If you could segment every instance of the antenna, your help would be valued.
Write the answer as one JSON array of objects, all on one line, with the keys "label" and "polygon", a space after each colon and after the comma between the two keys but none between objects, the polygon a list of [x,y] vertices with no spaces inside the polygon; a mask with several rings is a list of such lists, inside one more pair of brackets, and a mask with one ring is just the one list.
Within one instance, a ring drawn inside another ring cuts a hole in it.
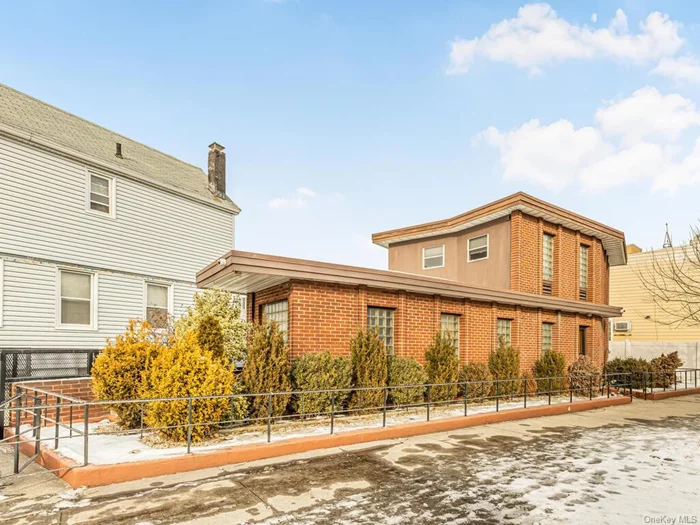
[{"label": "antenna", "polygon": [[669,232],[668,223],[666,223],[666,231],[664,239],[663,248],[671,248],[672,246],[672,241],[671,236]]}]

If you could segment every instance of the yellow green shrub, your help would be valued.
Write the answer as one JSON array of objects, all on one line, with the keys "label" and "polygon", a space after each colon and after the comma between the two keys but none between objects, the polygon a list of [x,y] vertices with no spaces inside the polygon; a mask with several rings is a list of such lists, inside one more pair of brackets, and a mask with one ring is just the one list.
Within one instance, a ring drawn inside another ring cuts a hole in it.
[{"label": "yellow green shrub", "polygon": [[[152,328],[147,322],[130,321],[126,332],[109,341],[104,349],[95,359],[92,368],[92,376],[93,392],[96,400],[126,400],[143,398],[146,394],[147,387],[145,374],[150,364],[165,348],[154,335]],[[116,412],[120,419],[120,424],[127,428],[135,428],[140,426],[141,410],[139,404],[116,404],[110,407]]]},{"label": "yellow green shrub", "polygon": [[492,381],[493,377],[486,363],[470,362],[463,366],[460,372],[459,379],[460,382],[474,382],[473,384],[469,384],[467,388],[469,402],[482,402],[491,395],[493,387]]},{"label": "yellow green shrub", "polygon": [[[328,351],[315,354],[307,354],[295,360],[291,370],[292,388],[296,391],[346,389],[335,393],[335,405],[336,409],[343,406],[350,394],[350,388],[352,376],[350,361],[344,357],[335,357]],[[331,392],[319,392],[300,395],[296,394],[292,400],[292,408],[296,413],[311,415],[330,412],[333,400]]]},{"label": "yellow green shrub", "polygon": [[507,381],[510,379],[518,379],[520,376],[520,355],[518,350],[508,343],[501,337],[497,349],[491,352],[489,356],[489,368],[494,379],[500,381],[492,388],[495,394],[497,389],[499,396],[507,396],[517,394],[520,389],[519,381]]},{"label": "yellow green shrub", "polygon": [[[232,365],[224,360],[214,358],[210,352],[202,351],[197,342],[197,333],[186,332],[179,335],[171,346],[160,353],[149,369],[150,399],[229,395],[240,391],[236,383]],[[233,401],[229,398],[192,400],[192,442],[196,443],[205,439],[219,428],[221,422],[243,418],[245,414],[245,399],[241,398]],[[188,420],[188,400],[152,401],[146,407],[145,421],[147,425],[157,430],[161,436],[174,441],[186,441]]]},{"label": "yellow green shrub", "polygon": [[[387,377],[388,373],[386,348],[375,330],[360,330],[351,341],[351,359],[353,378],[353,386],[358,388],[367,387],[383,387],[387,385]],[[357,390],[353,392],[350,404],[352,408],[378,408],[383,406],[384,390]]]},{"label": "yellow green shrub", "polygon": [[219,359],[225,358],[224,336],[220,321],[210,314],[202,317],[199,322],[197,332],[196,330],[198,344],[202,350],[211,352],[214,358]]},{"label": "yellow green shrub", "polygon": [[[425,356],[426,362],[426,371],[429,383],[456,383],[458,379],[459,369],[459,361],[455,342],[448,336],[439,332],[435,334],[434,340],[430,347],[426,350]],[[458,385],[449,385],[435,386],[431,387],[430,396],[430,401],[438,401],[451,400],[456,398],[458,391]]]},{"label": "yellow green shrub", "polygon": [[[251,340],[248,349],[248,354],[242,374],[242,379],[247,393],[254,394],[263,394],[271,392],[289,392],[291,388],[290,381],[290,363],[287,347],[282,333],[275,322],[257,324],[253,327]],[[268,407],[269,396],[263,395],[249,396],[250,412],[251,418],[267,418],[269,408],[273,417],[281,416],[285,411],[290,399],[290,395],[274,395],[271,399],[271,407]]]},{"label": "yellow green shrub", "polygon": [[418,387],[408,388],[393,388],[389,389],[389,397],[392,402],[397,405],[406,405],[423,403],[426,388],[423,386],[427,381],[427,376],[422,365],[412,358],[404,358],[396,356],[390,356],[388,363],[388,385],[392,387],[408,385],[422,385]]}]

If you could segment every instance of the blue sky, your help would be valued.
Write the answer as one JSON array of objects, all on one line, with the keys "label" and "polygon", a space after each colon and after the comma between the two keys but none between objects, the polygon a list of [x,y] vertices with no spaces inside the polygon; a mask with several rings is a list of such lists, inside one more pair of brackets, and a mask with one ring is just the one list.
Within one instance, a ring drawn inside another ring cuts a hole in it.
[{"label": "blue sky", "polygon": [[538,5],[508,2],[245,0],[237,2],[16,2],[4,4],[0,20],[0,82],[204,168],[208,144],[215,140],[228,148],[228,193],[243,209],[237,224],[237,249],[386,268],[386,251],[369,243],[373,232],[444,218],[521,190],[626,231],[627,240],[645,248],[661,246],[666,221],[679,241],[700,217],[700,145],[695,146],[700,124],[700,35],[700,12],[687,1],[554,2]]}]

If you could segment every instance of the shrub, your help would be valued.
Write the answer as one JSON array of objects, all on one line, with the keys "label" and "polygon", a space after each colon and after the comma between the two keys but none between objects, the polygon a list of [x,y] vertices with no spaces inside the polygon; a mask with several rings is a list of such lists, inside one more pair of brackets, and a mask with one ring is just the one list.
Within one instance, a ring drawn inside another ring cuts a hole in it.
[{"label": "shrub", "polygon": [[225,358],[224,345],[224,336],[221,328],[221,324],[217,318],[212,315],[205,315],[200,319],[197,330],[197,340],[198,344],[202,350],[210,352],[215,359],[221,359]]},{"label": "shrub", "polygon": [[[424,385],[427,380],[427,376],[422,365],[412,358],[404,358],[390,355],[388,363],[388,385],[393,387],[404,385]],[[425,387],[417,388],[393,388],[389,389],[389,396],[392,402],[397,405],[408,405],[422,403],[424,399]]]},{"label": "shrub", "polygon": [[[500,338],[498,348],[490,353],[489,358],[489,368],[495,380],[519,379],[520,375],[520,358],[519,351],[514,348],[509,344],[505,342],[503,338]],[[500,396],[504,395],[508,396],[518,393],[520,388],[518,381],[507,381],[498,383],[497,389]],[[496,385],[493,389],[496,390]]]},{"label": "shrub", "polygon": [[586,396],[590,396],[591,388],[595,393],[600,387],[600,370],[587,356],[580,356],[578,360],[574,362],[569,366],[568,371],[570,387],[576,395]]},{"label": "shrub", "polygon": [[[290,388],[290,366],[288,352],[284,337],[277,324],[273,322],[261,324],[256,324],[253,329],[246,362],[242,374],[242,378],[247,392],[253,394],[264,394],[270,392],[288,392]],[[268,414],[268,395],[250,396],[250,414],[252,418],[266,418]],[[290,399],[290,395],[274,395],[272,397],[271,416],[276,417],[281,416],[285,411]]]},{"label": "shrub", "polygon": [[[238,392],[231,364],[220,359],[215,359],[210,352],[204,351],[198,346],[196,333],[186,332],[178,337],[172,346],[162,351],[153,361],[149,371],[150,397],[155,398],[212,396],[227,395]],[[192,416],[192,425],[191,438],[194,443],[202,441],[215,432],[220,425],[216,424],[202,424],[209,422],[222,422],[245,417],[245,399],[239,397],[233,401],[233,414],[231,398],[196,399],[191,402]],[[184,400],[174,401],[154,401],[147,404],[145,420],[148,425],[157,429],[158,433],[169,440],[182,441],[186,439],[188,430],[188,401]]]},{"label": "shrub", "polygon": [[[344,404],[350,394],[352,375],[349,359],[342,357],[334,357],[329,351],[316,354],[306,354],[293,362],[291,370],[291,378],[293,390],[323,390],[348,389],[344,391],[335,393],[335,403],[336,409]],[[297,413],[313,415],[331,411],[332,402],[332,393],[314,393],[294,396],[292,400],[292,408]]]},{"label": "shrub", "polygon": [[176,331],[180,333],[199,330],[202,319],[208,316],[212,316],[218,320],[224,337],[224,352],[227,358],[233,362],[244,360],[246,355],[247,339],[249,324],[240,319],[241,311],[239,298],[227,291],[210,289],[195,294],[193,304],[180,319],[175,322]]},{"label": "shrub", "polygon": [[[376,331],[372,330],[365,331],[360,330],[351,341],[351,362],[354,387],[382,387],[387,385],[388,366],[386,350]],[[351,403],[351,408],[371,408],[383,406],[383,390],[362,390],[353,392]]]},{"label": "shrub", "polygon": [[[629,387],[631,382],[632,388],[638,389],[643,388],[646,376],[652,371],[651,363],[641,358],[616,358],[611,360],[606,364],[604,369],[606,374],[613,374],[607,378],[611,386]],[[630,374],[629,376],[619,374]]]},{"label": "shrub", "polygon": [[[96,400],[125,400],[142,398],[146,396],[146,382],[145,373],[150,363],[164,348],[161,343],[154,339],[151,326],[145,322],[130,321],[125,333],[108,342],[106,347],[94,360],[92,371],[93,392]],[[140,406],[136,404],[118,404],[110,407],[119,415],[121,425],[127,428],[135,428],[140,426],[141,412]]]},{"label": "shrub", "polygon": [[550,392],[553,393],[560,393],[566,389],[566,361],[564,355],[560,352],[553,350],[547,350],[542,353],[540,358],[536,360],[532,370],[537,381],[537,388],[539,392],[544,393]]},{"label": "shrub", "polygon": [[482,382],[468,385],[468,400],[471,402],[482,402],[491,395],[493,386],[492,381],[493,377],[487,364],[483,363],[468,363],[460,370],[459,379],[460,382]]},{"label": "shrub", "polygon": [[[426,364],[426,371],[429,383],[454,383],[458,380],[459,368],[459,361],[455,344],[451,338],[439,332],[435,334],[434,340],[430,347],[426,350],[425,356]],[[431,387],[430,397],[432,401],[437,401],[450,400],[456,398],[458,391],[458,385],[445,385]]]},{"label": "shrub", "polygon": [[538,385],[536,381],[532,372],[524,372],[521,377],[521,381],[519,382],[520,390],[520,394],[525,394],[525,388],[527,388],[527,395],[536,395],[538,391]]},{"label": "shrub", "polygon": [[677,352],[673,352],[667,355],[663,354],[651,360],[651,367],[653,374],[653,379],[654,387],[663,388],[667,388],[675,384],[676,378],[675,371],[683,365],[682,361],[679,357]]}]

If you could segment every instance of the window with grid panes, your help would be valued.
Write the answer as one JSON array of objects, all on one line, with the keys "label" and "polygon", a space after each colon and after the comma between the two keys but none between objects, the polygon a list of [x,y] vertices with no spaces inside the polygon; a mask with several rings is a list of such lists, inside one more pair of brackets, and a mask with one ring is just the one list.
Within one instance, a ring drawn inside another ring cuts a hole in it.
[{"label": "window with grid panes", "polygon": [[554,236],[549,234],[543,234],[543,248],[542,269],[543,291],[544,294],[551,295],[552,291],[553,269]]},{"label": "window with grid panes", "polygon": [[370,307],[368,309],[368,318],[367,325],[370,330],[376,330],[380,340],[384,343],[388,354],[393,355],[394,345],[394,309]]},{"label": "window with grid panes", "polygon": [[508,319],[502,319],[498,318],[497,321],[497,345],[503,338],[504,344],[511,344],[511,334],[512,320]]},{"label": "window with grid panes", "polygon": [[580,245],[579,270],[579,295],[581,300],[587,300],[588,269],[588,247],[584,245]]},{"label": "window with grid panes", "polygon": [[263,307],[263,317],[266,322],[275,322],[283,335],[285,343],[287,342],[288,328],[288,300],[283,300],[266,304]]},{"label": "window with grid panes", "polygon": [[459,354],[459,328],[460,316],[455,314],[443,314],[441,316],[441,332],[443,336],[449,336],[455,346],[458,356]]},{"label": "window with grid panes", "polygon": [[546,351],[552,350],[553,347],[552,344],[553,323],[542,323],[542,354]]}]

